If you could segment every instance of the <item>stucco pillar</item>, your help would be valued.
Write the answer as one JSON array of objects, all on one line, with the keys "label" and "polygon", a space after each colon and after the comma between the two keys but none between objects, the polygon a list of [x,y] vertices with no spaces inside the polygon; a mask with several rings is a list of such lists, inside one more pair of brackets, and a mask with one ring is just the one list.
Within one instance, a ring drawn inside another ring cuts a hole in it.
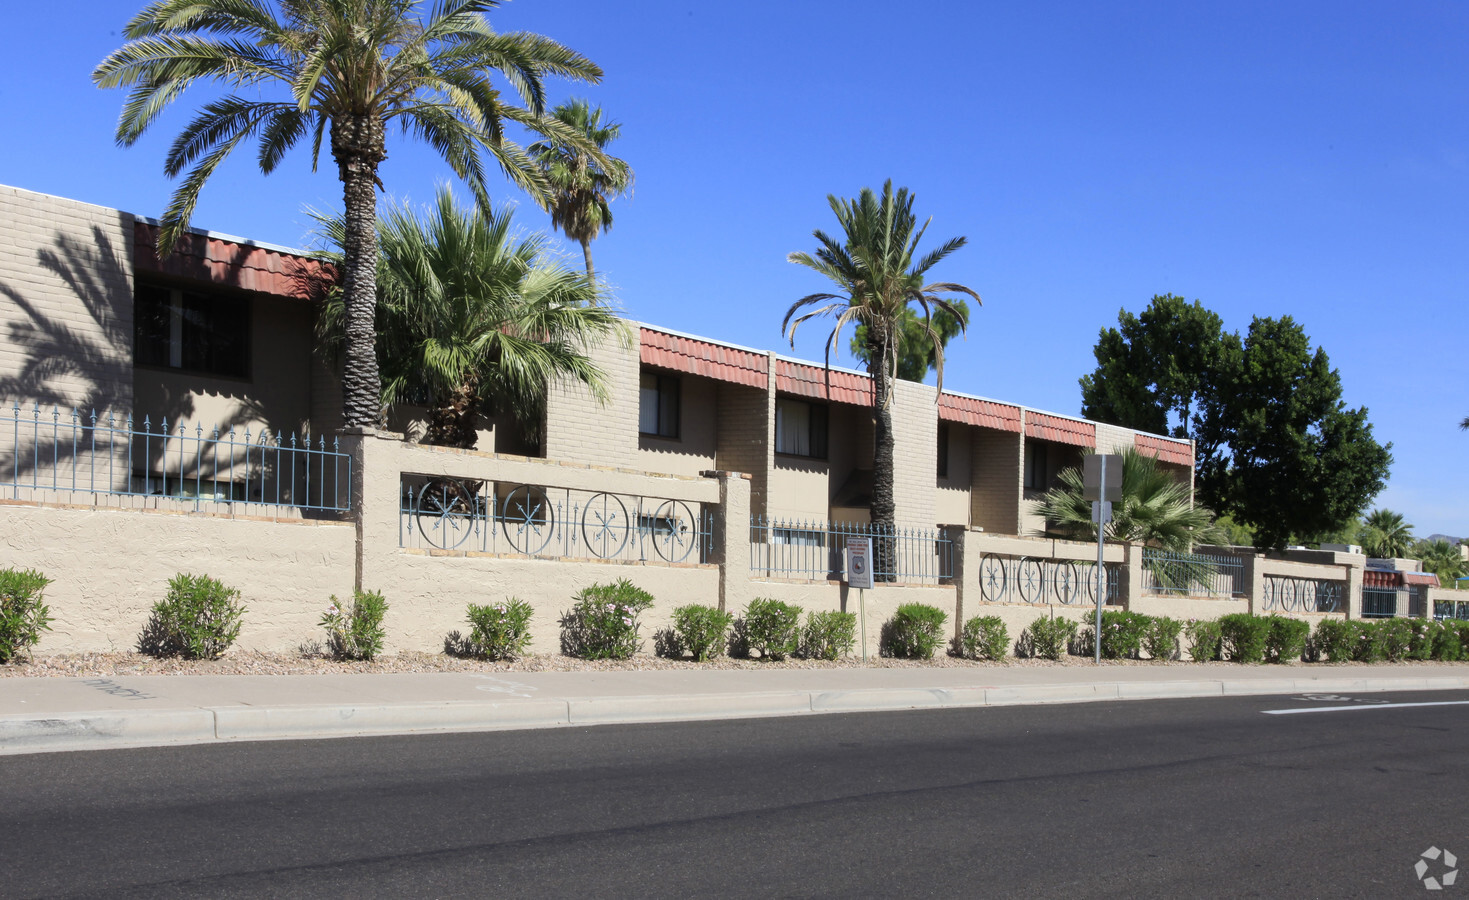
[{"label": "stucco pillar", "polygon": [[1364,566],[1360,566],[1349,563],[1345,566],[1347,586],[1345,602],[1346,617],[1350,619],[1360,619],[1362,615],[1362,595]]},{"label": "stucco pillar", "polygon": [[958,649],[965,615],[965,599],[967,590],[974,590],[973,596],[978,597],[978,565],[967,566],[966,539],[968,527],[964,525],[947,525],[940,528],[951,544],[952,562],[952,581],[955,591],[954,617],[954,645]]},{"label": "stucco pillar", "polygon": [[750,510],[751,476],[745,473],[720,471],[703,472],[703,476],[718,479],[720,491],[720,504],[714,520],[713,559],[719,566],[719,608],[723,611],[741,610],[746,606],[752,594],[750,583]]},{"label": "stucco pillar", "polygon": [[[1123,576],[1118,598],[1122,607],[1127,610],[1132,610],[1137,602],[1143,595],[1144,582],[1143,569],[1143,545],[1127,541],[1123,548]],[[1104,601],[1104,606],[1111,604]]]},{"label": "stucco pillar", "polygon": [[1242,577],[1247,594],[1248,610],[1252,615],[1264,615],[1265,585],[1263,566],[1264,555],[1255,552],[1243,551],[1236,554],[1242,562]]},{"label": "stucco pillar", "polygon": [[398,546],[398,520],[401,505],[400,488],[401,478],[396,451],[402,440],[402,435],[369,428],[345,428],[341,433],[343,448],[352,455],[351,503],[356,535],[354,587],[358,590],[372,590],[375,565],[389,564]]}]

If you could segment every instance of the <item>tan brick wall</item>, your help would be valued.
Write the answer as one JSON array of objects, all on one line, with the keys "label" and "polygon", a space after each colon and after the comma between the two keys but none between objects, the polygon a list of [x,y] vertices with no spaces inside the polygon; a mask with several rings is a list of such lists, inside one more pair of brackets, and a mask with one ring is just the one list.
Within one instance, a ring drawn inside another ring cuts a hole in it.
[{"label": "tan brick wall", "polygon": [[716,399],[717,406],[715,468],[724,471],[742,472],[751,475],[750,506],[752,514],[765,515],[769,471],[772,461],[774,416],[770,391],[722,382],[717,388]]},{"label": "tan brick wall", "polygon": [[584,462],[588,464],[625,467],[634,465],[638,449],[639,357],[635,324],[630,326],[632,344],[626,345],[616,338],[606,340],[591,349],[590,356],[604,372],[608,394],[606,405],[599,404],[584,385],[563,380],[552,384],[548,390],[544,453],[548,459]]},{"label": "tan brick wall", "polygon": [[1097,422],[1096,427],[1096,449],[1098,453],[1111,454],[1118,454],[1135,446],[1134,434],[1132,430],[1108,424]]},{"label": "tan brick wall", "polygon": [[935,504],[936,495],[937,435],[938,414],[936,387],[900,380],[895,383],[892,414],[895,443],[895,472],[894,493],[899,527],[917,527],[930,528],[937,524]]},{"label": "tan brick wall", "polygon": [[0,343],[0,403],[17,399],[100,410],[110,407],[125,413],[132,409],[132,261],[134,220],[131,214],[9,187],[0,187],[0,317],[4,323],[4,341]]},{"label": "tan brick wall", "polygon": [[996,534],[1017,534],[1020,527],[1019,509],[1022,501],[1023,466],[1023,440],[1020,434],[974,427],[971,432],[972,461],[971,514],[971,526]]}]

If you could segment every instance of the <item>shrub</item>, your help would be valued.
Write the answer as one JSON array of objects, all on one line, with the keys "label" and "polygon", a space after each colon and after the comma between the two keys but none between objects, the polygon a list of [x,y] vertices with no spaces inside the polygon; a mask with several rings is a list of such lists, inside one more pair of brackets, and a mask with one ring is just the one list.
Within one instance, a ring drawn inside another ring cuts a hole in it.
[{"label": "shrub", "polygon": [[245,608],[238,603],[240,592],[206,576],[197,576],[180,573],[170,580],[167,596],[153,606],[150,617],[139,637],[138,648],[143,653],[160,657],[178,656],[187,659],[213,659],[225,652],[238,636]]},{"label": "shrub", "polygon": [[1143,638],[1143,648],[1154,660],[1172,660],[1179,654],[1179,640],[1184,626],[1183,622],[1162,616],[1150,618],[1147,630]]},{"label": "shrub", "polygon": [[1341,619],[1328,618],[1319,621],[1312,639],[1315,650],[1331,662],[1342,662],[1354,658],[1358,641],[1358,622]]},{"label": "shrub", "polygon": [[701,605],[687,605],[674,609],[672,619],[672,627],[661,642],[663,655],[680,659],[686,650],[698,662],[703,662],[723,651],[729,630],[733,621],[733,614],[712,607]]},{"label": "shrub", "polygon": [[1078,626],[1075,621],[1064,618],[1041,617],[1032,622],[1022,638],[1033,654],[1052,660],[1059,660],[1066,654],[1070,643],[1075,639]]},{"label": "shrub", "polygon": [[380,593],[356,590],[351,608],[347,607],[333,595],[319,624],[327,630],[327,650],[338,660],[372,660],[381,652],[385,636],[385,630],[382,623],[388,604]]},{"label": "shrub", "polygon": [[36,644],[40,638],[40,631],[49,630],[49,609],[42,601],[43,590],[52,581],[38,571],[30,570],[0,569],[0,664],[8,663],[21,652]]},{"label": "shrub", "polygon": [[881,651],[884,656],[909,659],[931,659],[939,646],[943,643],[942,629],[948,615],[939,608],[925,604],[911,603],[899,606],[890,620],[882,626]]},{"label": "shrub", "polygon": [[1460,654],[1460,658],[1469,658],[1469,622],[1456,620],[1448,621],[1447,619],[1444,623],[1447,630],[1451,630],[1457,638],[1461,649]]},{"label": "shrub", "polygon": [[1463,657],[1463,647],[1458,629],[1451,622],[1438,622],[1432,637],[1432,645],[1431,658],[1435,660],[1450,661],[1457,661]]},{"label": "shrub", "polygon": [[653,606],[653,596],[625,579],[621,579],[613,584],[595,584],[579,592],[574,598],[576,602],[573,608],[561,616],[561,649],[565,655],[587,659],[628,659],[641,648],[638,616]]},{"label": "shrub", "polygon": [[486,605],[470,604],[467,608],[467,618],[471,631],[466,638],[457,631],[451,632],[445,639],[445,652],[450,655],[490,660],[514,659],[523,655],[531,639],[529,624],[533,614],[533,607],[527,602],[511,597],[502,602]]},{"label": "shrub", "polygon": [[1306,646],[1310,636],[1310,625],[1305,621],[1277,615],[1265,617],[1268,627],[1264,647],[1265,661],[1273,663],[1286,663],[1301,660],[1306,652]]},{"label": "shrub", "polygon": [[999,660],[1005,658],[1009,649],[1009,634],[1005,624],[998,616],[981,616],[972,618],[965,623],[961,633],[960,643],[963,656],[974,659]]},{"label": "shrub", "polygon": [[1352,653],[1352,659],[1362,662],[1381,662],[1385,657],[1384,637],[1380,621],[1358,621],[1353,624],[1356,638]]},{"label": "shrub", "polygon": [[1407,657],[1415,660],[1428,660],[1432,658],[1433,644],[1435,635],[1442,630],[1441,623],[1428,619],[1410,619],[1410,623],[1412,631]]},{"label": "shrub", "polygon": [[1219,620],[1191,620],[1183,630],[1188,640],[1190,657],[1197,662],[1219,661],[1222,657],[1222,630]]},{"label": "shrub", "polygon": [[736,629],[736,639],[731,642],[742,647],[746,656],[751,651],[757,651],[762,660],[781,660],[795,652],[799,645],[799,625],[801,610],[799,606],[767,598],[758,598],[748,603],[743,620],[743,626]]},{"label": "shrub", "polygon": [[1413,629],[1412,620],[1404,618],[1393,618],[1376,622],[1377,640],[1380,647],[1382,657],[1389,661],[1396,662],[1407,658],[1412,645]]},{"label": "shrub", "polygon": [[1134,658],[1139,656],[1150,625],[1150,617],[1143,614],[1123,611],[1109,611],[1103,613],[1101,649],[1103,658],[1113,659]]},{"label": "shrub", "polygon": [[834,611],[808,613],[807,622],[803,631],[801,645],[801,656],[812,659],[834,660],[851,653],[856,643],[857,616],[853,613]]},{"label": "shrub", "polygon": [[1225,657],[1231,661],[1246,663],[1262,662],[1271,625],[1267,617],[1260,617],[1245,613],[1225,615],[1219,619],[1223,652]]}]

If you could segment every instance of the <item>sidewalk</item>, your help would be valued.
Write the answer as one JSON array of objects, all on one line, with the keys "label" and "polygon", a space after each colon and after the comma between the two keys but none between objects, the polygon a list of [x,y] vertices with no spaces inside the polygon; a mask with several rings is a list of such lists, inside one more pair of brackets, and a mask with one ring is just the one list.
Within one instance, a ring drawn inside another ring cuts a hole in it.
[{"label": "sidewalk", "polygon": [[1469,667],[1435,665],[1337,666],[1318,664],[1285,667],[1212,664],[1194,666],[1018,667],[727,671],[663,671],[231,676],[117,676],[106,678],[9,678],[0,680],[0,754],[96,749],[239,740],[266,740],[538,728],[849,712],[1237,695],[1469,689]]}]

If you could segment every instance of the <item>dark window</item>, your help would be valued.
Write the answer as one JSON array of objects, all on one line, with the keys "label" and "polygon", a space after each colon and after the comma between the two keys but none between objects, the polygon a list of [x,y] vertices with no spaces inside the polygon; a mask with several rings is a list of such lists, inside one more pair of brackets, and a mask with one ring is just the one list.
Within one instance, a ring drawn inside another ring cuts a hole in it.
[{"label": "dark window", "polygon": [[649,372],[643,372],[640,379],[639,429],[641,434],[677,439],[679,435],[680,383],[677,377]]},{"label": "dark window", "polygon": [[938,477],[948,477],[949,469],[949,458],[950,426],[946,423],[940,423],[938,427],[937,472]]},{"label": "dark window", "polygon": [[243,378],[249,375],[250,306],[246,299],[215,295],[206,295],[150,285],[138,285],[135,294],[135,364]]},{"label": "dark window", "polygon": [[1045,444],[1027,442],[1025,446],[1025,476],[1024,485],[1026,489],[1042,490],[1049,487],[1047,457],[1047,448]]},{"label": "dark window", "polygon": [[826,406],[785,398],[778,398],[776,405],[776,453],[825,459],[828,451],[828,410]]}]

